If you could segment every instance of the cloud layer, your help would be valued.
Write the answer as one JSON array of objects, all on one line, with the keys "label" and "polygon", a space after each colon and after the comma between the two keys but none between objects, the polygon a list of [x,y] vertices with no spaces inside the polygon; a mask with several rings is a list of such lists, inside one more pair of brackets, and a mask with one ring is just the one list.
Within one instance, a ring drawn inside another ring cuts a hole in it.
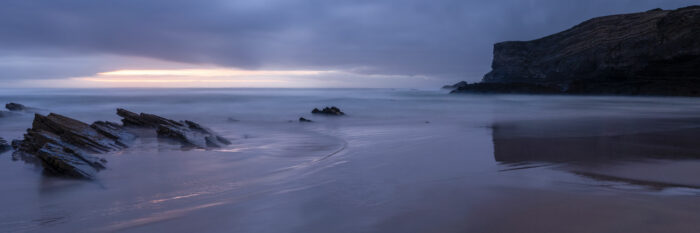
[{"label": "cloud layer", "polygon": [[[250,0],[238,1],[132,0],[95,1],[55,0],[36,1],[28,0],[3,1],[0,10],[0,80],[43,79],[88,76],[111,69],[162,68],[158,61],[166,63],[216,66],[242,69],[293,70],[330,70],[348,72],[358,75],[411,75],[432,77],[438,82],[450,82],[463,79],[476,82],[489,68],[493,43],[506,40],[530,40],[563,30],[591,17],[648,10],[654,8],[673,9],[697,3],[690,0],[592,0],[585,1],[543,0],[382,0]],[[134,62],[139,59],[155,61],[150,63]]]}]

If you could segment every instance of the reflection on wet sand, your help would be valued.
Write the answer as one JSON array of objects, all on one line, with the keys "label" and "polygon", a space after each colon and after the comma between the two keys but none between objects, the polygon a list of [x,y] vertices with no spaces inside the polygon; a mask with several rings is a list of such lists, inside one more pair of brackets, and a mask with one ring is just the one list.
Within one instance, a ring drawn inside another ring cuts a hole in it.
[{"label": "reflection on wet sand", "polygon": [[642,196],[633,194],[623,195],[596,195],[588,193],[560,192],[555,192],[532,189],[512,189],[505,188],[497,190],[502,195],[497,195],[473,208],[471,214],[467,217],[473,222],[461,232],[558,232],[577,233],[600,232],[684,232],[691,233],[698,232],[697,225],[698,218],[697,211],[699,207],[696,196]]},{"label": "reflection on wet sand", "polygon": [[695,160],[700,158],[700,144],[696,142],[700,133],[700,119],[634,119],[612,118],[578,118],[568,119],[500,122],[493,125],[494,159],[510,167],[503,171],[559,164],[557,167],[587,178],[645,186],[654,189],[662,189],[670,187],[683,188],[700,188],[700,182],[693,178],[700,175],[700,162]]}]

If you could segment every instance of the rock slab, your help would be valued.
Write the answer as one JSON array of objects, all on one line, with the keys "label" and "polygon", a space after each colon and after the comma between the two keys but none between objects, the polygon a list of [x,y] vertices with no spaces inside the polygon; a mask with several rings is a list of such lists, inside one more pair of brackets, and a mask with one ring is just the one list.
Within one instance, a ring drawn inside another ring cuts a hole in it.
[{"label": "rock slab", "polygon": [[41,165],[47,172],[57,175],[90,179],[94,178],[97,171],[105,168],[106,160],[93,155],[118,150],[128,147],[122,140],[127,133],[123,132],[108,135],[101,132],[96,124],[90,125],[74,119],[57,114],[52,113],[46,116],[36,114],[31,128],[27,130],[23,140],[13,141],[13,146],[17,148],[13,155],[14,158]]}]

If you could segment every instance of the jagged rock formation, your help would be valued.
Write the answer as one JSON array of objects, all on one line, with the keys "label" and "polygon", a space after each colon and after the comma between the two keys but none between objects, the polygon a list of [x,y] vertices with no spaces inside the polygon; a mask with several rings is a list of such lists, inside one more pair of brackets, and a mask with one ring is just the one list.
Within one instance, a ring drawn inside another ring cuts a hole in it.
[{"label": "jagged rock formation", "polygon": [[[212,148],[230,144],[229,141],[198,124],[190,121],[175,121],[150,114],[137,114],[118,108],[117,113],[122,116],[124,125],[112,122],[98,121],[90,125],[77,120],[53,113],[46,116],[36,114],[31,128],[27,130],[23,140],[13,140],[12,145],[16,150],[13,154],[13,158],[40,165],[48,172],[52,174],[71,177],[92,179],[98,171],[105,168],[106,161],[94,155],[98,154],[125,149],[136,135],[128,132],[128,127],[146,127],[156,129],[158,136],[176,140],[185,147]],[[0,151],[8,144],[0,138]]]},{"label": "jagged rock formation", "polygon": [[7,141],[0,137],[0,153],[2,153],[11,149],[11,147],[12,146],[8,145]]},{"label": "jagged rock formation", "polygon": [[183,147],[205,148],[216,148],[231,144],[231,142],[208,129],[194,122],[186,120],[184,121],[176,121],[151,114],[143,113],[138,114],[122,109],[117,109],[117,115],[123,117],[122,121],[124,126],[129,127],[142,127],[155,128],[159,137],[167,138],[177,141],[183,145]]},{"label": "jagged rock formation", "polygon": [[91,154],[102,153],[124,149],[128,146],[122,141],[128,134],[124,132],[114,132],[105,135],[98,124],[89,125],[80,121],[57,114],[52,113],[46,116],[36,114],[31,129],[27,130],[23,140],[12,141],[17,150],[12,156],[16,159],[21,159],[28,162],[42,165],[47,172],[58,175],[92,179],[97,171],[104,169],[106,160],[99,158]]},{"label": "jagged rock formation", "polygon": [[[515,41],[498,43],[494,47],[493,70],[483,78],[482,83],[524,83],[558,88],[561,93],[574,94],[668,95],[700,96],[700,39],[700,5],[673,10],[656,10],[640,13],[608,16],[591,19],[568,30],[533,41]],[[470,92],[476,88],[467,86],[454,91],[456,92]]]},{"label": "jagged rock formation", "polygon": [[322,109],[324,110],[319,110],[318,108],[314,108],[311,113],[314,114],[318,114],[334,116],[339,116],[346,115],[340,109],[334,106],[330,107],[326,107]]}]

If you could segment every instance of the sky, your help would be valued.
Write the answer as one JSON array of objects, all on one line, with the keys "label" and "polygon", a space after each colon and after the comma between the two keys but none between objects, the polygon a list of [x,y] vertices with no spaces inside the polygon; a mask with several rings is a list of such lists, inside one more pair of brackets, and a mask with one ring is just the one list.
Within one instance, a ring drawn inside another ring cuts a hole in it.
[{"label": "sky", "polygon": [[490,70],[493,44],[502,41],[535,39],[564,30],[592,17],[650,10],[654,8],[673,9],[700,3],[694,0],[376,0],[156,0],[8,0],[0,2],[0,82],[6,87],[337,87],[432,88],[462,80],[477,82]]}]

